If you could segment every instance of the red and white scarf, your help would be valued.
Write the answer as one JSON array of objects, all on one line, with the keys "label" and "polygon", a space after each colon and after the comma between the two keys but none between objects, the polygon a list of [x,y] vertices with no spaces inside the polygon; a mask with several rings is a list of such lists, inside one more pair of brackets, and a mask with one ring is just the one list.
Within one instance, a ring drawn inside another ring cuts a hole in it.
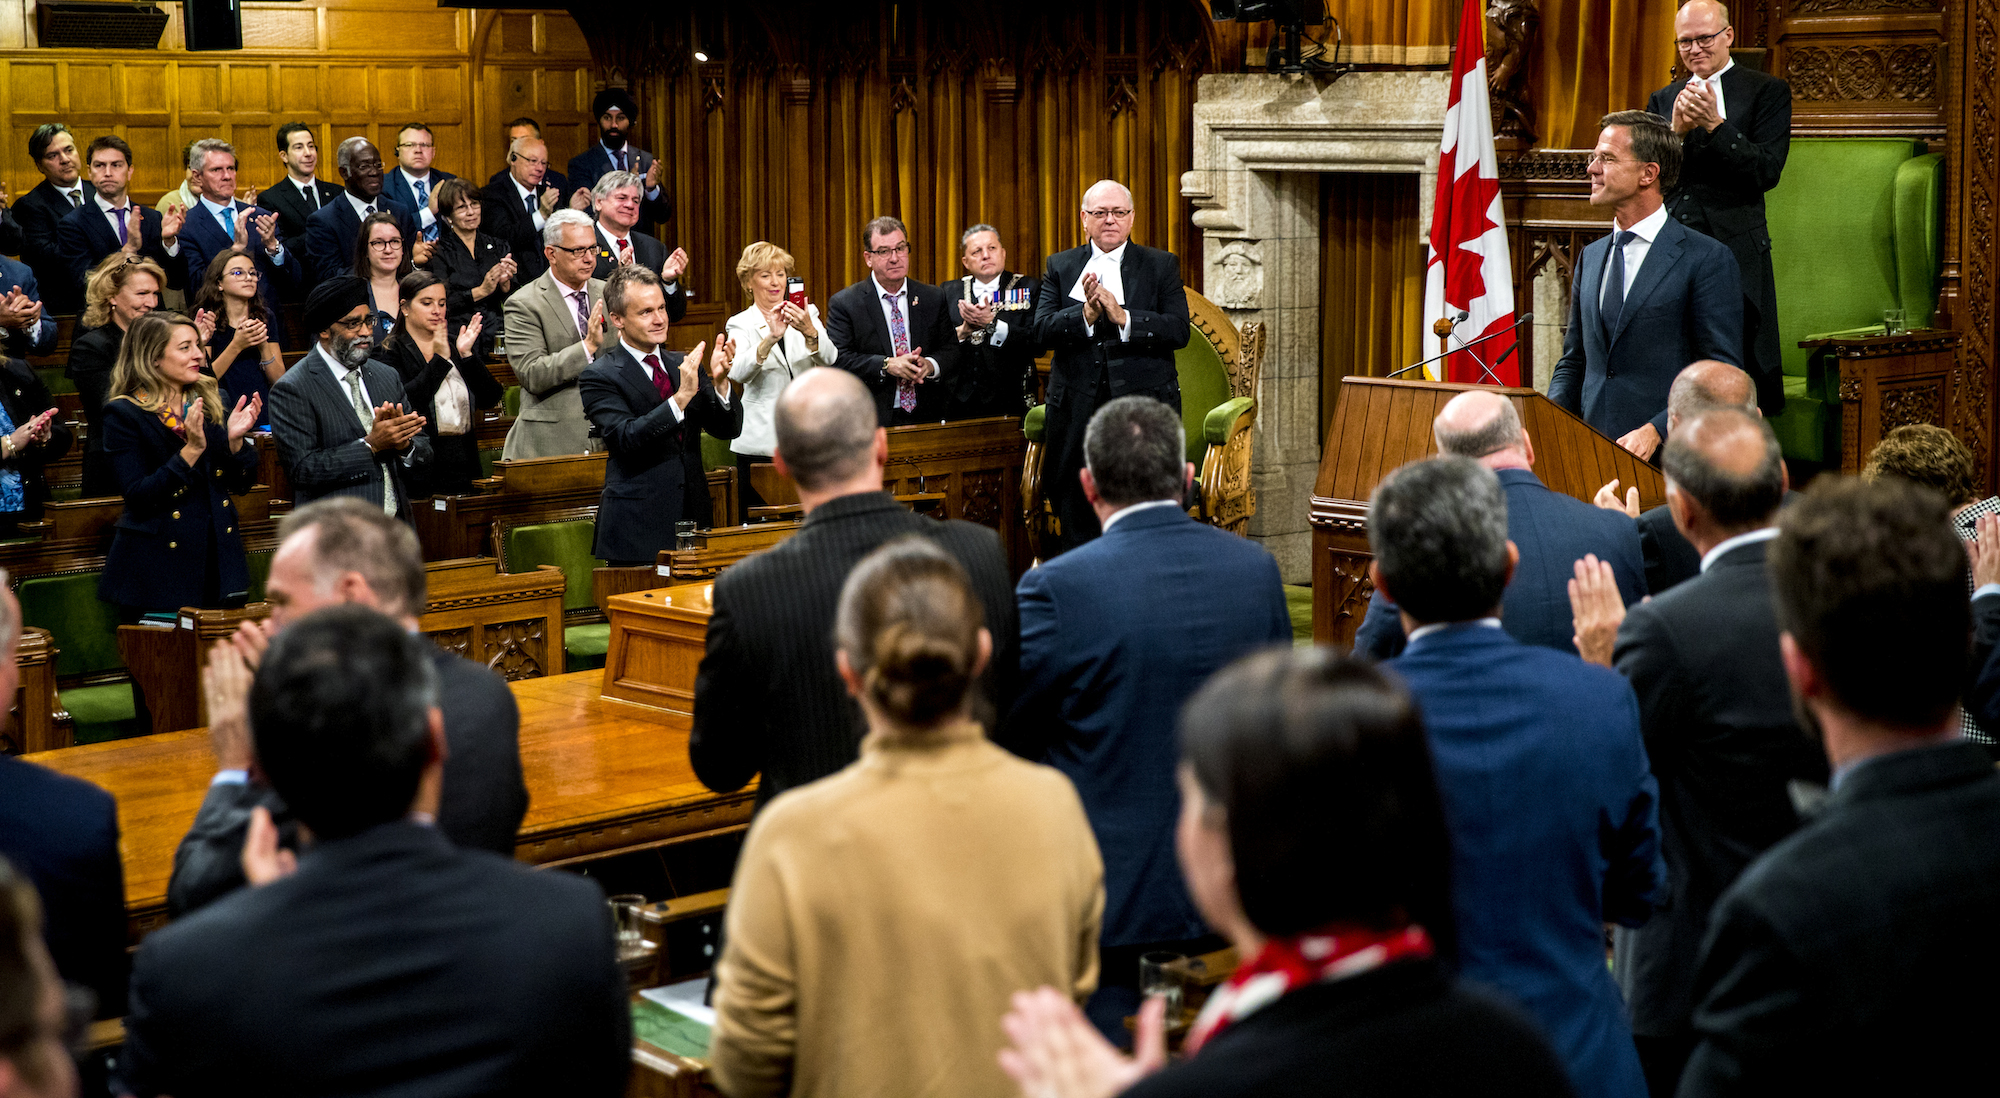
[{"label": "red and white scarf", "polygon": [[1270,940],[1221,987],[1214,993],[1192,1025],[1183,1048],[1191,1056],[1220,1031],[1297,989],[1312,984],[1337,981],[1400,960],[1433,956],[1433,944],[1426,931],[1415,924],[1387,931],[1337,924],[1294,937]]}]

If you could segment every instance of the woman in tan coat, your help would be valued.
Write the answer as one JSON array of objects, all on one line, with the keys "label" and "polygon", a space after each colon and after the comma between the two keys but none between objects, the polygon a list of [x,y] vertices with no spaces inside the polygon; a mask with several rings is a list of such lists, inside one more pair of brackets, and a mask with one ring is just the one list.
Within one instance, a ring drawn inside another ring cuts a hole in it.
[{"label": "woman in tan coat", "polygon": [[715,1001],[717,1017],[710,1053],[715,1081],[729,1098],[776,1095],[1010,1096],[1016,1092],[995,1059],[1004,1042],[998,1022],[1014,989],[1050,984],[1082,998],[1094,990],[1103,899],[1101,862],[1078,796],[1059,771],[1020,760],[989,742],[967,712],[973,685],[992,648],[979,603],[958,563],[926,539],[912,537],[881,548],[857,565],[843,591],[837,618],[838,668],[870,726],[854,765],[773,799],[752,826],[735,875]]}]

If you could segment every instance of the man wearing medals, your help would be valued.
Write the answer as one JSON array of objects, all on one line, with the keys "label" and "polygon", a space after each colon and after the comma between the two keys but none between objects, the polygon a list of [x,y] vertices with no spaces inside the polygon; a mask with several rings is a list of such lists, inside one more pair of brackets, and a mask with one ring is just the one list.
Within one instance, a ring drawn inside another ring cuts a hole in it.
[{"label": "man wearing medals", "polygon": [[1040,349],[1034,338],[1032,321],[1040,281],[1005,270],[1007,255],[996,228],[978,223],[961,234],[961,263],[968,274],[941,287],[958,342],[959,368],[950,376],[951,419],[1021,415],[1035,401],[1038,389],[1034,361]]}]

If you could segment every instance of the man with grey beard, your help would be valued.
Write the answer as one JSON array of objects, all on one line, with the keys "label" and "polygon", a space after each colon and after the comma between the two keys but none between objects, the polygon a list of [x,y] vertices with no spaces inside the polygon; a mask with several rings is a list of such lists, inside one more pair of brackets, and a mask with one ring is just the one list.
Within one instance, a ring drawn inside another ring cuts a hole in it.
[{"label": "man with grey beard", "polygon": [[317,333],[315,347],[270,389],[269,412],[272,433],[299,506],[326,496],[355,496],[407,522],[411,516],[404,481],[408,468],[430,461],[431,445],[421,432],[425,417],[407,409],[403,385],[395,369],[369,357],[372,347],[366,282],[350,275],[322,282],[309,296],[305,310],[306,330]]}]

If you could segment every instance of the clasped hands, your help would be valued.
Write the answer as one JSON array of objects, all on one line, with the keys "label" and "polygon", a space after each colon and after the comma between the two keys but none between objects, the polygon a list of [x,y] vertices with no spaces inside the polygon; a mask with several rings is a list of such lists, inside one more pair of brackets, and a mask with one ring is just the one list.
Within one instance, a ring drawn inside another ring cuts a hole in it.
[{"label": "clasped hands", "polygon": [[1100,317],[1107,318],[1116,326],[1122,329],[1127,322],[1128,317],[1125,309],[1116,299],[1115,295],[1093,274],[1086,273],[1083,277],[1082,288],[1084,293],[1083,314],[1086,324],[1094,328]]},{"label": "clasped hands", "polygon": [[887,375],[916,384],[921,384],[930,376],[930,365],[925,361],[922,347],[914,347],[908,354],[885,357],[883,364],[883,370]]},{"label": "clasped hands", "polygon": [[373,409],[374,423],[363,440],[372,452],[380,453],[386,450],[401,451],[420,432],[427,418],[413,411],[405,412],[402,405],[385,401]]},{"label": "clasped hands", "polygon": [[[960,305],[961,324],[957,330],[957,335],[960,340],[968,339],[975,331],[992,328],[998,312],[997,304],[990,301],[977,304],[968,301]],[[1086,302],[1086,311],[1090,306]]]},{"label": "clasped hands", "polygon": [[1670,127],[1676,135],[1684,135],[1698,126],[1707,131],[1713,131],[1723,120],[1720,111],[1718,89],[1711,79],[1704,87],[1697,88],[1690,82],[1675,99]]},{"label": "clasped hands", "polygon": [[17,288],[0,297],[0,326],[28,332],[40,323],[43,312],[41,304],[30,298],[21,290]]}]

